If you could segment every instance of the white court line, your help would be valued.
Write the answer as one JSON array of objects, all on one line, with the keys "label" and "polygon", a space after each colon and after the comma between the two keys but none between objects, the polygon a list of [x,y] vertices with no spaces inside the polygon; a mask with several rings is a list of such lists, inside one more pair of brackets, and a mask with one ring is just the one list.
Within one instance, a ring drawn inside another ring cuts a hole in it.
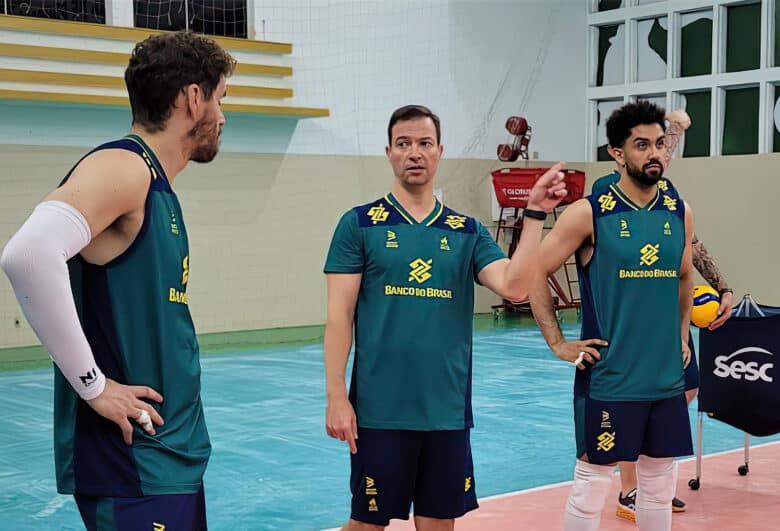
[{"label": "white court line", "polygon": [[38,519],[42,518],[46,518],[52,515],[71,500],[71,496],[58,495],[47,503],[47,504],[43,509],[32,517]]},{"label": "white court line", "polygon": [[[562,482],[509,492],[486,497],[479,498],[480,502],[499,499],[535,492],[548,490],[573,484],[573,480]],[[744,451],[744,448],[738,448],[704,455],[703,454],[702,459]],[[768,446],[780,444],[780,440],[756,445],[749,446],[751,450]],[[696,460],[695,456],[677,461],[682,462]],[[326,529],[321,531],[340,531],[341,527]]]}]

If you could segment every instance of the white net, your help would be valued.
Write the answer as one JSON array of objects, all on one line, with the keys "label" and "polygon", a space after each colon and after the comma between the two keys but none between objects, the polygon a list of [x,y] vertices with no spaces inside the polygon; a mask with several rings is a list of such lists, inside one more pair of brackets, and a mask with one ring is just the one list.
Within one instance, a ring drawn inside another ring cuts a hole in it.
[{"label": "white net", "polygon": [[3,4],[5,14],[31,17],[105,24],[105,0],[6,0]]},{"label": "white net", "polygon": [[247,38],[247,0],[134,0],[134,18],[136,27],[164,30],[189,30],[210,35]]}]

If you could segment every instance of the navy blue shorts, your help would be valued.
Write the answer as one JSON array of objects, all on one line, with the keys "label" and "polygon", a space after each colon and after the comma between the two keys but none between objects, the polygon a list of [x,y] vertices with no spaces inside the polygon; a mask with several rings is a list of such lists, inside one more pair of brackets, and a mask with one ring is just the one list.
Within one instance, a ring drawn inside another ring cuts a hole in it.
[{"label": "navy blue shorts", "polygon": [[661,458],[691,455],[693,451],[689,419],[685,394],[681,394],[668,399],[653,401],[600,401],[585,397],[574,396],[576,442],[578,458],[586,454],[590,463],[607,465],[620,461],[636,461],[640,454],[655,458]]},{"label": "navy blue shorts", "polygon": [[131,498],[116,498],[73,495],[87,531],[134,531],[138,530],[159,531],[207,531],[204,491],[202,485],[200,491],[193,494],[179,494],[159,495]]},{"label": "navy blue shorts", "polygon": [[414,503],[414,515],[442,519],[456,518],[478,507],[473,474],[473,464],[470,443],[470,430],[437,431],[385,430],[358,428],[357,454],[351,455],[351,465],[352,519],[364,523],[388,526],[391,519],[408,519],[412,503]]},{"label": "navy blue shorts", "polygon": [[690,349],[691,355],[690,363],[686,368],[684,373],[685,381],[685,390],[697,389],[700,384],[700,378],[695,347],[693,340],[692,335],[689,335],[689,340],[688,344]]}]

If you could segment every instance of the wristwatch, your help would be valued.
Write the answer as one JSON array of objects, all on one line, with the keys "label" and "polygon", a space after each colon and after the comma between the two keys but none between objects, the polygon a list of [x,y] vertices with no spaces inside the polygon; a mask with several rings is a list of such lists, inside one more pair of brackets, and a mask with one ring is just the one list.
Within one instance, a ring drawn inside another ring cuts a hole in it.
[{"label": "wristwatch", "polygon": [[523,210],[523,216],[528,218],[540,220],[544,221],[547,217],[547,213],[539,210],[527,209],[527,208]]}]

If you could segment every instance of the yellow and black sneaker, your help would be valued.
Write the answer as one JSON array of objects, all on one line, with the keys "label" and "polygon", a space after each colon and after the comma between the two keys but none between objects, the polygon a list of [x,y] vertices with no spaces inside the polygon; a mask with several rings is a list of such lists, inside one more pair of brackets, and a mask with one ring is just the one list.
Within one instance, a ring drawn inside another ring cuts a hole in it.
[{"label": "yellow and black sneaker", "polygon": [[672,512],[675,513],[684,512],[686,509],[686,503],[676,497],[674,497],[672,503]]},{"label": "yellow and black sneaker", "polygon": [[635,521],[636,488],[632,489],[624,496],[622,492],[619,493],[618,502],[616,513],[617,517],[626,519],[631,521]]}]

